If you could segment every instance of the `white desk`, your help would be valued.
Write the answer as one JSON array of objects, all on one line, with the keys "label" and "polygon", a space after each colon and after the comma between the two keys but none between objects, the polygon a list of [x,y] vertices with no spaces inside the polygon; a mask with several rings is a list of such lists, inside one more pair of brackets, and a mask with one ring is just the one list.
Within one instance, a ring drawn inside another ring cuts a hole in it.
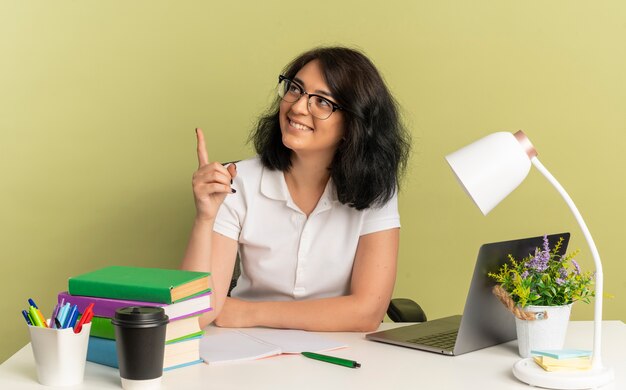
[{"label": "white desk", "polygon": [[[532,389],[514,378],[511,372],[512,365],[519,360],[516,341],[455,357],[451,357],[373,342],[365,340],[362,333],[324,333],[324,335],[347,343],[349,348],[333,351],[332,355],[353,359],[361,363],[362,368],[352,369],[308,359],[298,355],[281,355],[260,360],[212,366],[201,364],[167,372],[163,376],[163,389],[243,389],[247,390],[264,389],[280,390],[285,389],[360,389],[462,389],[466,390],[477,389]],[[626,325],[619,321],[604,321],[603,326],[603,356],[605,365],[613,367],[616,379],[601,390],[626,390]],[[38,384],[30,344],[28,344],[0,366],[0,389],[50,389]],[[70,389],[121,389],[118,370],[87,362],[84,384]],[[592,345],[592,322],[571,322],[565,347],[590,349]],[[399,324],[383,323],[381,329],[403,325]]]}]

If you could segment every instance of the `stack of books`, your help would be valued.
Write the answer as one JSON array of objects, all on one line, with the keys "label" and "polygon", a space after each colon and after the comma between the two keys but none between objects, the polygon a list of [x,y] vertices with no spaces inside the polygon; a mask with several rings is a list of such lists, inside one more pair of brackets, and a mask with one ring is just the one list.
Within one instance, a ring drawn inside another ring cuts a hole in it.
[{"label": "stack of books", "polygon": [[118,362],[115,341],[115,332],[111,321],[117,309],[130,306],[145,306],[162,307],[169,319],[166,330],[166,337],[164,355],[164,371],[182,367],[201,362],[200,353],[200,342],[203,332],[199,325],[198,316],[211,309],[211,292],[209,288],[208,273],[178,270],[119,266],[111,266],[70,278],[68,291],[58,293],[58,301],[77,305],[81,313],[90,303],[94,302],[92,324],[87,355],[88,361],[118,368]]},{"label": "stack of books", "polygon": [[591,351],[585,350],[563,349],[565,350],[532,350],[531,353],[535,362],[546,371],[570,371],[589,370],[591,367]]}]

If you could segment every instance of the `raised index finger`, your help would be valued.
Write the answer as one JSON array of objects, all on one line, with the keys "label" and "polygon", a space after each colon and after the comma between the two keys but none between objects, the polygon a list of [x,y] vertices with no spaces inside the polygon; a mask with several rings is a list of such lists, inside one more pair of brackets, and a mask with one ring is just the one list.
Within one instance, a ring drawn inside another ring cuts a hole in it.
[{"label": "raised index finger", "polygon": [[199,167],[201,167],[208,164],[209,163],[208,158],[208,154],[206,148],[204,137],[202,130],[200,128],[196,128],[197,142],[197,149],[198,161]]}]

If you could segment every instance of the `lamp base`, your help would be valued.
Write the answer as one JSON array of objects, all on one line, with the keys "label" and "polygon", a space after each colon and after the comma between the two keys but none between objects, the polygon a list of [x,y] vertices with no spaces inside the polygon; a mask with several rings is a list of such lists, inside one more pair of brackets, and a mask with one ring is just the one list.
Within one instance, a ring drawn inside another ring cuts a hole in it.
[{"label": "lamp base", "polygon": [[614,377],[614,373],[612,368],[602,367],[594,369],[581,371],[562,371],[548,372],[536,364],[532,358],[527,358],[519,361],[513,366],[513,373],[516,378],[532,386],[554,389],[587,389],[600,387],[613,381]]}]

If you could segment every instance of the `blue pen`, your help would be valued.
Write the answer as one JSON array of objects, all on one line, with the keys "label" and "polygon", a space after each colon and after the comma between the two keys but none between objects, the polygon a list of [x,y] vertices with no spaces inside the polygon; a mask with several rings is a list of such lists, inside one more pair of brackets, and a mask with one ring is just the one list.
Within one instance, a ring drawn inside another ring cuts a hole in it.
[{"label": "blue pen", "polygon": [[63,328],[63,325],[68,314],[70,306],[69,302],[68,302],[59,310],[59,314],[57,317],[58,320],[60,325],[59,324],[58,328]]},{"label": "blue pen", "polygon": [[72,319],[76,314],[75,314],[77,311],[77,305],[73,305],[70,310],[66,317],[65,316],[65,320],[63,323],[63,327],[64,329],[69,327],[70,324]]},{"label": "blue pen", "polygon": [[27,311],[26,310],[22,310],[22,313],[27,323],[27,324],[32,326],[33,325],[30,319]]},{"label": "blue pen", "polygon": [[31,306],[32,306],[36,309],[38,309],[38,307],[35,303],[30,297],[28,300],[28,301],[30,305]]},{"label": "blue pen", "polygon": [[77,307],[75,311],[74,311],[69,323],[67,327],[68,328],[74,328],[74,327],[76,324],[78,318],[79,312]]}]

